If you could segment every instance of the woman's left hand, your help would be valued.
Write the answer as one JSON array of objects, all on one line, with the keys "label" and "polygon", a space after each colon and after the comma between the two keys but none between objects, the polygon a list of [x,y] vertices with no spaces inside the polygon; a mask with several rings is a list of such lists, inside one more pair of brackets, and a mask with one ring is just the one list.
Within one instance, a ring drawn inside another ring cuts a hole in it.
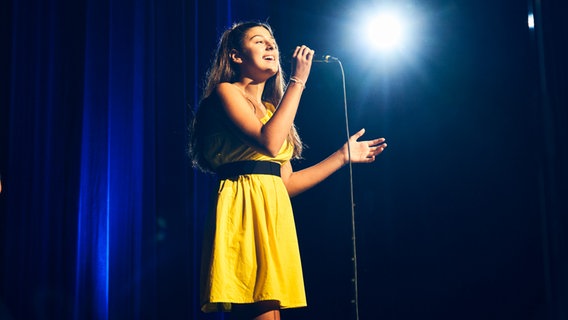
[{"label": "woman's left hand", "polygon": [[374,162],[376,156],[383,152],[383,150],[388,146],[385,142],[385,138],[379,138],[371,140],[363,141],[356,141],[365,133],[365,129],[361,129],[361,130],[354,134],[349,138],[349,149],[347,143],[342,147],[342,152],[344,155],[344,160],[346,165],[349,161],[348,153],[350,148],[351,153],[351,163],[367,163]]}]

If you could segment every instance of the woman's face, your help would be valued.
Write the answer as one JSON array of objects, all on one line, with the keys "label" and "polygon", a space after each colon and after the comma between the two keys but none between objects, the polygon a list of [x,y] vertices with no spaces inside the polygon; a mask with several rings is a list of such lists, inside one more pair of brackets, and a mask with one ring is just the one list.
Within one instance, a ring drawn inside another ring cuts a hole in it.
[{"label": "woman's face", "polygon": [[252,76],[253,78],[257,76],[270,77],[274,76],[279,70],[280,65],[279,60],[279,52],[274,38],[270,32],[265,28],[261,26],[257,26],[249,29],[245,32],[242,44],[242,51],[239,56],[242,58],[241,69],[242,74]]}]

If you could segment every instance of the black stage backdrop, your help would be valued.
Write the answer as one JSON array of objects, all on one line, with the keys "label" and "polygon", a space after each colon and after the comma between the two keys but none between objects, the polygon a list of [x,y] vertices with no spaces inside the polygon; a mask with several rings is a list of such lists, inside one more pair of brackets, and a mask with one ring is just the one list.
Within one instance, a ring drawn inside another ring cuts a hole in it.
[{"label": "black stage backdrop", "polygon": [[[339,57],[345,70],[351,132],[366,127],[366,137],[386,136],[389,149],[373,164],[353,167],[358,273],[359,314],[361,319],[568,319],[567,173],[568,151],[568,35],[563,1],[415,1],[397,2],[410,12],[419,12],[420,34],[414,40],[414,49],[400,54],[400,62],[367,53],[364,45],[367,41],[353,8],[370,8],[381,1],[255,1],[59,0],[2,1],[0,12],[0,172],[3,181],[0,197],[0,319],[225,319],[221,314],[204,315],[199,311],[198,288],[202,226],[215,180],[192,169],[186,156],[187,126],[200,96],[203,78],[219,34],[234,21],[256,19],[271,22],[284,56],[300,43]],[[352,237],[349,171],[345,168],[317,187],[293,199],[303,261],[309,308],[283,311],[283,319],[354,319]],[[293,164],[297,170],[316,162],[340,146],[346,138],[341,71],[337,63],[315,64],[296,121],[307,147],[304,159]],[[536,29],[527,28],[527,13],[535,12]]]}]

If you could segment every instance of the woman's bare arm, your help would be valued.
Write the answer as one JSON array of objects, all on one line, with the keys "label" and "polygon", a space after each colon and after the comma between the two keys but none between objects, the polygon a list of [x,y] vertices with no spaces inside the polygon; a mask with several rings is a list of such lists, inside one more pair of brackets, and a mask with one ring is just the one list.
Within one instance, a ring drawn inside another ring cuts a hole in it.
[{"label": "woman's bare arm", "polygon": [[[321,182],[349,162],[347,142],[341,148],[322,161],[314,165],[296,172],[293,171],[290,161],[283,164],[281,170],[281,176],[290,196],[292,197],[301,193],[313,187]],[[363,135],[366,130],[362,129],[350,137],[349,144],[351,151],[351,163],[370,163],[375,161],[375,157],[381,153],[387,146],[384,138],[380,138],[366,141],[356,141]]]}]

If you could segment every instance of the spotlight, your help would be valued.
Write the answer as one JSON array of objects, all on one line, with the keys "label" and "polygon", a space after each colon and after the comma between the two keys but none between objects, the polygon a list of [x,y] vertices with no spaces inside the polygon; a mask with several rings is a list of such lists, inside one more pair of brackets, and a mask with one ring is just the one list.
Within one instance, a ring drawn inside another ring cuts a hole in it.
[{"label": "spotlight", "polygon": [[421,35],[429,29],[425,17],[416,6],[403,3],[405,0],[401,0],[391,3],[353,7],[349,27],[344,29],[348,34],[350,45],[345,47],[352,52],[352,56],[356,58],[356,65],[371,66],[385,70],[394,70],[399,66],[417,63],[422,46],[419,44],[428,38]]},{"label": "spotlight", "polygon": [[403,46],[406,34],[403,20],[400,15],[394,12],[383,12],[369,18],[366,27],[366,33],[368,38],[374,49],[381,51],[391,51],[399,49]]}]

